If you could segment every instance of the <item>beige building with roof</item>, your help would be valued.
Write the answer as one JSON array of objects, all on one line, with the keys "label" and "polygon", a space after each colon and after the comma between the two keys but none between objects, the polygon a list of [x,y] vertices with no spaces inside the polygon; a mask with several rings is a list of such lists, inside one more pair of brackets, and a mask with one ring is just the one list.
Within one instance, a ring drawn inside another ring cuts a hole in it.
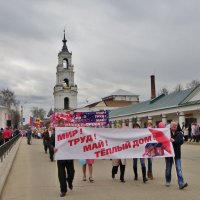
[{"label": "beige building with roof", "polygon": [[105,97],[103,97],[101,101],[98,101],[87,105],[82,108],[75,109],[77,110],[75,111],[92,111],[107,110],[111,110],[122,107],[138,103],[139,101],[139,95],[136,95],[125,90],[120,89],[116,91]]}]

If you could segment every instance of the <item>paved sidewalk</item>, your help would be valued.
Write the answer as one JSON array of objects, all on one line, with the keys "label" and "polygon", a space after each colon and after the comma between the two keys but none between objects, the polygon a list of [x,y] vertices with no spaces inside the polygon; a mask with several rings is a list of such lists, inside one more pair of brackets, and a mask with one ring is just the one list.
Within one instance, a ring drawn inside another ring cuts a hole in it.
[{"label": "paved sidewalk", "polygon": [[200,146],[198,145],[183,145],[183,163],[182,161],[184,178],[188,181],[189,187],[181,191],[178,187],[174,170],[173,171],[172,185],[168,188],[164,186],[164,176],[165,164],[164,159],[154,159],[153,164],[154,180],[150,180],[145,184],[142,182],[140,166],[138,162],[139,181],[133,181],[132,159],[127,161],[126,171],[125,175],[126,183],[119,182],[119,174],[114,181],[111,178],[111,160],[96,160],[94,166],[94,175],[95,183],[82,182],[82,173],[79,161],[75,161],[75,174],[74,187],[73,191],[68,191],[67,196],[63,198],[59,197],[59,184],[57,176],[57,169],[56,162],[51,163],[48,154],[45,155],[42,144],[42,140],[33,139],[33,145],[26,145],[26,138],[23,138],[14,163],[3,192],[2,196],[2,200],[54,200],[58,199],[83,200],[89,199],[102,200],[120,200],[124,199],[147,200],[153,200],[157,199],[168,200],[188,199],[193,200],[198,200],[200,196],[199,186]]},{"label": "paved sidewalk", "polygon": [[21,142],[21,138],[20,137],[12,147],[8,154],[6,154],[6,156],[3,160],[3,162],[0,161],[0,198],[5,184],[7,180],[9,173],[11,169],[17,153],[19,146]]}]

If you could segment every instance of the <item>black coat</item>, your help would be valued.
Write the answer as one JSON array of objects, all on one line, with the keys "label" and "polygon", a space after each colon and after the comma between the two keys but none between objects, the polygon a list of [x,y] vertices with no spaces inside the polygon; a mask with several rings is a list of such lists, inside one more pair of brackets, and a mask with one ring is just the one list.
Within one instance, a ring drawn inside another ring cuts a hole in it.
[{"label": "black coat", "polygon": [[49,145],[50,139],[49,132],[45,132],[43,135],[43,144],[45,145]]},{"label": "black coat", "polygon": [[50,145],[51,147],[55,147],[55,132],[53,132],[50,138]]},{"label": "black coat", "polygon": [[32,131],[33,130],[29,129],[28,130],[26,133],[27,138],[29,138],[30,139],[32,135]]},{"label": "black coat", "polygon": [[173,134],[171,130],[171,138],[172,138],[176,141],[172,142],[174,150],[175,156],[176,159],[181,158],[181,145],[183,144],[184,140],[184,139],[183,135],[181,131],[177,131]]}]

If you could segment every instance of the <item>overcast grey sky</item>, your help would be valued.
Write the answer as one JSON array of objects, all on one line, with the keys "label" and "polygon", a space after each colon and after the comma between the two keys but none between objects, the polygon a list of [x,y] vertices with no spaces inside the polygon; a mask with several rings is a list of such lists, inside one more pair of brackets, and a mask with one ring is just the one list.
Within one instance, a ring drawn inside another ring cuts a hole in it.
[{"label": "overcast grey sky", "polygon": [[98,0],[12,0],[6,1],[0,0],[0,89],[11,89],[24,105],[24,109],[27,114],[32,106],[43,108],[47,111],[53,106],[53,89],[56,78],[56,67],[58,63],[58,53],[62,47],[63,31],[65,27],[68,50],[72,52],[72,61],[75,73],[75,82],[78,86],[78,103],[80,107],[86,103],[86,98],[90,103],[97,101],[118,89],[122,89],[140,95],[140,100],[150,99],[150,75],[154,74],[156,79],[156,89],[157,93],[163,86],[172,91],[180,83],[184,86],[190,81],[200,79],[200,58],[199,54],[200,46],[200,0]]}]

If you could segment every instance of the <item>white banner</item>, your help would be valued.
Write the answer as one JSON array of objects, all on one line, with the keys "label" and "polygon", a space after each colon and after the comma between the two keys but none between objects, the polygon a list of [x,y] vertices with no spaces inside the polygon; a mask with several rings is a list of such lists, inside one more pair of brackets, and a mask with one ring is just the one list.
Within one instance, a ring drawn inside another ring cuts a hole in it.
[{"label": "white banner", "polygon": [[174,152],[173,147],[170,141],[170,129],[168,128],[157,129],[149,128],[145,129],[119,128],[88,128],[84,127],[80,128],[70,127],[56,127],[55,144],[55,148],[58,150],[55,154],[55,160],[76,159],[105,159],[128,158],[141,158],[164,157],[170,157],[174,156]]}]

